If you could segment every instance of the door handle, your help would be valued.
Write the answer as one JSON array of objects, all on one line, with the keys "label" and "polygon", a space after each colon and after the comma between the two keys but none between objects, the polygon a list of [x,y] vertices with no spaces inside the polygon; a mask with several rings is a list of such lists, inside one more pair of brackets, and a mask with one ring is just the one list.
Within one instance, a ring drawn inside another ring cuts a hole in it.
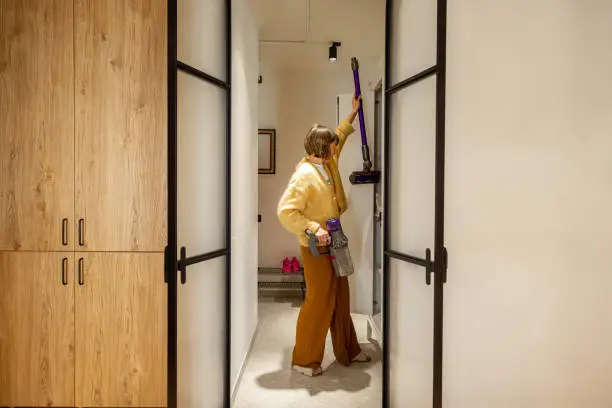
[{"label": "door handle", "polygon": [[380,195],[377,193],[375,193],[375,201],[374,206],[375,218],[377,222],[381,222],[382,218],[382,207],[380,201]]},{"label": "door handle", "polygon": [[434,273],[434,264],[431,259],[431,251],[428,247],[426,250],[426,267],[425,265],[426,271],[426,283],[427,285],[431,285],[431,275],[433,271]]},{"label": "door handle", "polygon": [[79,258],[78,263],[78,282],[80,286],[84,285],[84,258]]},{"label": "door handle", "polygon": [[63,246],[67,246],[68,244],[68,220],[69,219],[65,218],[62,221],[62,244]]},{"label": "door handle", "polygon": [[84,233],[85,235],[84,228],[85,221],[82,217],[78,222],[78,242],[79,246],[83,246],[85,245],[84,238]]},{"label": "door handle", "polygon": [[180,251],[180,259],[179,264],[180,278],[181,284],[185,284],[187,276],[186,275],[186,266],[185,262],[186,258],[186,248],[181,246]]},{"label": "door handle", "polygon": [[68,283],[67,274],[68,258],[64,257],[62,260],[62,269],[61,273],[62,285],[66,286]]},{"label": "door handle", "polygon": [[443,267],[442,278],[442,282],[445,283],[447,282],[447,278],[448,260],[448,252],[445,246],[441,249],[443,250],[442,257]]}]

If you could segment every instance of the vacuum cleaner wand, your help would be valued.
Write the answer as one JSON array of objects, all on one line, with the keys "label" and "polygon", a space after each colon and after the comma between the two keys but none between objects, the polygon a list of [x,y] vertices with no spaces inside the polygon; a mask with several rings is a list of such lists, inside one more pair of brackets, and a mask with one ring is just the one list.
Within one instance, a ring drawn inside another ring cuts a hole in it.
[{"label": "vacuum cleaner wand", "polygon": [[[370,158],[369,148],[367,142],[365,123],[363,109],[361,103],[358,110],[358,114],[360,129],[362,145],[363,169],[364,171],[368,171],[371,169],[372,165]],[[355,97],[361,97],[361,91],[359,75],[359,67],[357,59],[353,57],[351,63],[353,74],[355,90]]]},{"label": "vacuum cleaner wand", "polygon": [[[363,169],[364,170],[351,173],[349,180],[353,185],[358,184],[374,184],[379,182],[380,178],[380,171],[371,171],[372,165],[369,149],[367,142],[366,129],[362,104],[360,104],[358,114],[360,125],[362,147]],[[359,66],[357,58],[353,57],[351,60],[355,90],[355,97],[361,97],[361,91],[359,75]]]}]

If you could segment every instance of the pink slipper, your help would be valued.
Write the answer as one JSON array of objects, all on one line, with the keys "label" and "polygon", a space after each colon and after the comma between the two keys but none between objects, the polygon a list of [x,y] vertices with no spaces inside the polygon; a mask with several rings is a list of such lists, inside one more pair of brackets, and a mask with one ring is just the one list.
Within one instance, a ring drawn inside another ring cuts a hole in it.
[{"label": "pink slipper", "polygon": [[294,257],[291,261],[291,270],[294,272],[299,272],[301,271],[301,267],[296,257]]},{"label": "pink slipper", "polygon": [[291,263],[288,258],[286,258],[283,260],[282,267],[282,273],[291,273],[292,268]]}]

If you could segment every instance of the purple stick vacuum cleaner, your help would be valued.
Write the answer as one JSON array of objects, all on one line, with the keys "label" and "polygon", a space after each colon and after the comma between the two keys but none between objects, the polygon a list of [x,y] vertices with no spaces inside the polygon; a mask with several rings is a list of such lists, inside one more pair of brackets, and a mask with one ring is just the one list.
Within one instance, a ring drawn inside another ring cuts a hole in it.
[{"label": "purple stick vacuum cleaner", "polygon": [[[358,113],[360,128],[362,147],[363,168],[362,171],[355,171],[349,175],[349,182],[354,185],[359,184],[377,184],[380,180],[380,171],[372,170],[372,161],[371,163],[369,148],[367,142],[366,129],[363,110],[362,104],[361,102]],[[353,57],[351,60],[351,65],[353,74],[355,90],[355,94],[357,97],[361,96],[361,92],[359,74],[359,66],[357,58]]]}]

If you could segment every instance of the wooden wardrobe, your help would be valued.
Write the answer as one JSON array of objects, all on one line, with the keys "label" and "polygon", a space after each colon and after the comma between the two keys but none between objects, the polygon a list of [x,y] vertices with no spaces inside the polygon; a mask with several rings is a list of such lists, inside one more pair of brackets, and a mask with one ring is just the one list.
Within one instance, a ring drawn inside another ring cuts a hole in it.
[{"label": "wooden wardrobe", "polygon": [[167,133],[166,70],[166,0],[0,0],[0,406],[166,407],[166,294],[163,253],[167,240],[166,215],[166,137]]}]

